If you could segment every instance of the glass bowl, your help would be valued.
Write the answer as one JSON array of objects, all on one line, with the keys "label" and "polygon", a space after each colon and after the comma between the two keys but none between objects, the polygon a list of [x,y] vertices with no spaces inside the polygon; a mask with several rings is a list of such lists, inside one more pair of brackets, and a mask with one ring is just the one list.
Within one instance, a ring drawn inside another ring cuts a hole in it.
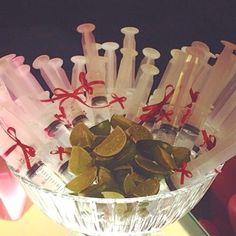
[{"label": "glass bowl", "polygon": [[117,199],[99,198],[95,198],[69,195],[65,193],[59,193],[44,189],[39,187],[17,173],[12,171],[19,180],[34,203],[49,217],[58,223],[74,231],[88,235],[110,235],[148,235],[151,233],[159,231],[161,228],[172,223],[181,218],[192,209],[201,199],[213,181],[217,174],[215,170],[200,179],[189,182],[189,185],[173,191],[161,192],[156,195],[141,197]]}]

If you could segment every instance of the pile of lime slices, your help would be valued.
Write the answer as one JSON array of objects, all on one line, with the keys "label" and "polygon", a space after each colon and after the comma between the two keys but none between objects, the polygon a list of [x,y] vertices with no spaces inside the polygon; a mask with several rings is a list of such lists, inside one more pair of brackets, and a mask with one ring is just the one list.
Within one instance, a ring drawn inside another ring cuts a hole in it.
[{"label": "pile of lime slices", "polygon": [[89,197],[121,198],[126,197],[136,197],[153,195],[158,193],[160,186],[160,181],[172,173],[184,161],[188,162],[190,159],[190,151],[182,147],[174,147],[164,142],[157,140],[153,140],[152,134],[148,129],[141,125],[129,120],[121,115],[113,115],[110,121],[106,120],[90,128],[83,123],[77,124],[73,129],[70,136],[70,140],[72,147],[66,148],[70,153],[68,169],[76,177],[65,186],[73,193]]}]

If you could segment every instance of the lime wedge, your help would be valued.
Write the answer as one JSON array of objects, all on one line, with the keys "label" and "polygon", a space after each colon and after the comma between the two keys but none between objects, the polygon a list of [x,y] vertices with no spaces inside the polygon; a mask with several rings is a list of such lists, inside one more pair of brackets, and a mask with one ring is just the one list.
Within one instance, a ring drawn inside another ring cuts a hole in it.
[{"label": "lime wedge", "polygon": [[79,146],[73,146],[72,148],[71,155],[69,161],[68,170],[72,173],[76,175],[78,175],[80,174],[89,167],[91,167],[93,163],[93,159],[91,157],[88,152]]},{"label": "lime wedge", "polygon": [[190,154],[191,156],[190,150],[184,147],[173,147],[172,152],[172,154],[177,165],[179,166],[182,162],[183,161],[189,162],[190,160]]},{"label": "lime wedge", "polygon": [[136,124],[136,123],[126,118],[122,115],[113,115],[111,118],[111,124],[113,128],[117,127],[118,126],[124,130],[128,129],[130,127],[135,124]]},{"label": "lime wedge", "polygon": [[141,125],[137,124],[134,124],[136,125],[132,125],[130,128],[129,127],[126,131],[130,137],[132,139],[136,142],[140,140],[152,140],[153,138],[151,133],[148,129]]},{"label": "lime wedge", "polygon": [[124,147],[126,143],[127,139],[126,133],[118,126],[112,131],[112,133],[104,139],[104,141],[94,148],[96,149],[92,150],[94,151],[94,153],[102,157],[111,157],[115,155],[121,151]]},{"label": "lime wedge", "polygon": [[143,157],[139,155],[136,155],[135,160],[135,161],[137,164],[141,169],[142,170],[144,170],[145,174],[147,171],[147,174],[154,174],[167,175],[170,173],[164,167],[153,161]]},{"label": "lime wedge", "polygon": [[150,178],[139,184],[137,186],[134,190],[133,193],[133,195],[139,197],[153,195],[158,193],[160,185],[159,181],[155,178]]},{"label": "lime wedge", "polygon": [[95,135],[109,135],[111,131],[111,125],[109,121],[110,120],[106,120],[90,128],[90,131]]},{"label": "lime wedge", "polygon": [[92,144],[95,137],[94,135],[84,123],[80,122],[73,128],[71,133],[70,136],[70,142],[72,146],[74,146],[78,145],[82,147],[91,147]]},{"label": "lime wedge", "polygon": [[80,174],[75,178],[68,183],[66,184],[66,188],[74,192],[78,192],[78,193],[84,190],[92,184],[95,180],[97,176],[97,167],[92,167],[88,168],[83,172]]},{"label": "lime wedge", "polygon": [[102,192],[102,194],[104,197],[105,198],[123,198],[125,197],[121,194],[117,192],[109,191],[106,191]]}]

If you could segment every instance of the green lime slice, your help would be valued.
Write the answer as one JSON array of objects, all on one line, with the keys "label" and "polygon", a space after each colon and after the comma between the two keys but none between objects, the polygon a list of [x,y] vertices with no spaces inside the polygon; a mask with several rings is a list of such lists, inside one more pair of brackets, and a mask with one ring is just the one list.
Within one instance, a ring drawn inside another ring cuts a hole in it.
[{"label": "green lime slice", "polygon": [[133,195],[137,197],[148,196],[153,195],[158,193],[160,187],[160,183],[159,183],[158,179],[154,178],[150,179],[148,179],[143,182],[138,184],[132,193]]},{"label": "green lime slice", "polygon": [[104,184],[94,184],[92,185],[91,185],[88,187],[83,191],[81,193],[82,196],[91,197],[103,198],[103,195],[100,193],[106,190],[107,188],[108,187]]},{"label": "green lime slice", "polygon": [[89,167],[91,167],[93,163],[93,160],[87,151],[82,148],[83,147],[77,146],[73,146],[72,148],[71,155],[69,161],[68,170],[72,173],[76,175],[78,175],[80,174]]},{"label": "green lime slice", "polygon": [[107,185],[108,186],[114,186],[114,181],[111,171],[106,168],[102,167],[100,167],[98,173],[98,179],[99,183],[102,183]]},{"label": "green lime slice", "polygon": [[113,156],[120,152],[124,147],[126,143],[127,139],[126,133],[118,126],[112,131],[113,132],[109,135],[108,135],[104,141],[94,148],[94,153],[102,157],[108,157],[108,158]]},{"label": "green lime slice", "polygon": [[181,166],[179,165],[184,161],[188,162],[190,161],[190,157],[191,153],[190,150],[184,147],[173,147],[172,152],[172,154],[177,165],[177,166]]},{"label": "green lime slice", "polygon": [[168,152],[162,148],[159,147],[159,150],[157,147],[155,150],[155,157],[158,163],[163,166],[168,170],[172,170],[176,169],[177,166],[176,165],[174,160]]},{"label": "green lime slice", "polygon": [[153,175],[151,174],[165,175],[163,176],[169,175],[169,171],[167,171],[164,167],[153,161],[143,157],[139,155],[136,155],[135,157],[135,161],[137,164],[141,169],[142,174],[150,174],[151,177]]},{"label": "green lime slice", "polygon": [[145,127],[141,125],[137,124],[133,125],[125,131],[127,132],[127,133],[130,137],[132,139],[136,142],[140,140],[152,140],[153,138],[153,137],[150,131]]},{"label": "green lime slice", "polygon": [[103,194],[104,198],[110,198],[115,199],[120,198],[124,198],[124,197],[121,193],[117,192],[109,191],[104,191],[103,193],[102,191],[102,196]]},{"label": "green lime slice", "polygon": [[110,168],[112,168],[127,164],[134,159],[134,158],[136,154],[136,147],[135,143],[131,140],[127,140],[125,147],[123,148],[121,152],[114,156],[113,160],[110,165]]},{"label": "green lime slice", "polygon": [[106,120],[90,128],[90,131],[95,135],[109,135],[111,131],[111,125],[109,121],[110,120]]},{"label": "green lime slice", "polygon": [[78,193],[84,190],[90,186],[95,180],[97,176],[97,167],[92,167],[88,168],[83,172],[80,174],[75,178],[68,183],[66,184],[66,188],[67,188],[72,191]]},{"label": "green lime slice", "polygon": [[80,122],[73,128],[71,133],[70,136],[70,142],[72,146],[74,146],[78,145],[84,148],[85,147],[91,147],[91,146],[93,142],[95,137],[94,135],[84,123]]},{"label": "green lime slice", "polygon": [[122,115],[116,115],[114,114],[111,118],[111,124],[113,128],[117,127],[118,126],[124,130],[128,129],[130,127],[135,124],[136,124],[136,123],[126,118]]}]

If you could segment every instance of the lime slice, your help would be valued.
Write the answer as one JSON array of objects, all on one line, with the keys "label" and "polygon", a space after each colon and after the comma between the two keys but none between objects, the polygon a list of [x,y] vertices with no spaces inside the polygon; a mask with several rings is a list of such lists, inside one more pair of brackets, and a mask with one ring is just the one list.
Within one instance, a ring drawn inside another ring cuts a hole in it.
[{"label": "lime slice", "polygon": [[93,163],[93,159],[91,157],[88,152],[79,146],[74,146],[72,147],[71,156],[69,160],[68,170],[72,173],[76,175],[78,175],[80,174],[89,167],[91,167]]},{"label": "lime slice", "polygon": [[135,143],[131,140],[127,140],[125,147],[123,148],[121,152],[114,156],[112,163],[110,164],[110,168],[112,168],[120,166],[128,163],[133,160],[136,154],[136,148]]},{"label": "lime slice", "polygon": [[128,129],[130,127],[135,124],[136,124],[136,123],[126,118],[122,115],[113,115],[111,118],[111,124],[113,128],[117,127],[118,126],[124,130]]},{"label": "lime slice", "polygon": [[178,166],[184,161],[189,162],[190,160],[190,154],[191,156],[190,150],[184,147],[173,147],[172,154],[177,165]]},{"label": "lime slice", "polygon": [[94,135],[84,123],[80,122],[73,128],[71,133],[70,136],[70,142],[72,146],[74,146],[78,145],[82,147],[91,147],[92,144],[95,137]]},{"label": "lime slice", "polygon": [[152,140],[153,138],[151,133],[148,129],[141,125],[137,124],[134,124],[136,125],[132,125],[130,128],[129,127],[126,131],[130,137],[132,139],[136,142],[140,140]]},{"label": "lime slice", "polygon": [[159,150],[157,147],[155,150],[155,157],[158,163],[163,166],[168,170],[174,170],[176,167],[175,161],[174,160],[169,153],[162,148],[159,147]]},{"label": "lime slice", "polygon": [[98,179],[99,183],[102,183],[107,185],[108,186],[113,186],[114,184],[114,180],[110,170],[106,169],[108,168],[100,167],[98,173]]},{"label": "lime slice", "polygon": [[124,147],[126,143],[127,139],[127,137],[124,131],[118,126],[112,131],[112,133],[108,136],[107,136],[105,140],[97,146],[95,148],[93,151],[94,151],[94,153],[102,157],[111,157],[115,155],[121,151]]},{"label": "lime slice", "polygon": [[103,193],[102,191],[102,196],[103,194],[104,198],[114,198],[112,199],[117,198],[124,198],[124,197],[121,193],[110,191],[104,191]]},{"label": "lime slice", "polygon": [[110,120],[106,120],[90,128],[90,131],[95,135],[109,135],[111,131],[111,125],[109,121]]},{"label": "lime slice", "polygon": [[165,176],[169,174],[169,171],[168,171],[162,166],[153,161],[143,157],[139,155],[138,154],[135,158],[135,161],[140,168],[141,168],[141,172],[144,171],[145,173],[141,173],[142,174],[148,173],[146,174],[154,174],[165,175]]},{"label": "lime slice", "polygon": [[139,184],[137,186],[134,190],[133,193],[133,195],[138,197],[147,196],[153,195],[158,193],[160,186],[160,185],[159,181],[155,178],[150,178]]},{"label": "lime slice", "polygon": [[84,190],[90,186],[95,180],[97,176],[97,167],[92,167],[88,168],[83,172],[80,174],[75,178],[68,183],[66,184],[66,188],[74,192],[78,192],[78,193]]}]

